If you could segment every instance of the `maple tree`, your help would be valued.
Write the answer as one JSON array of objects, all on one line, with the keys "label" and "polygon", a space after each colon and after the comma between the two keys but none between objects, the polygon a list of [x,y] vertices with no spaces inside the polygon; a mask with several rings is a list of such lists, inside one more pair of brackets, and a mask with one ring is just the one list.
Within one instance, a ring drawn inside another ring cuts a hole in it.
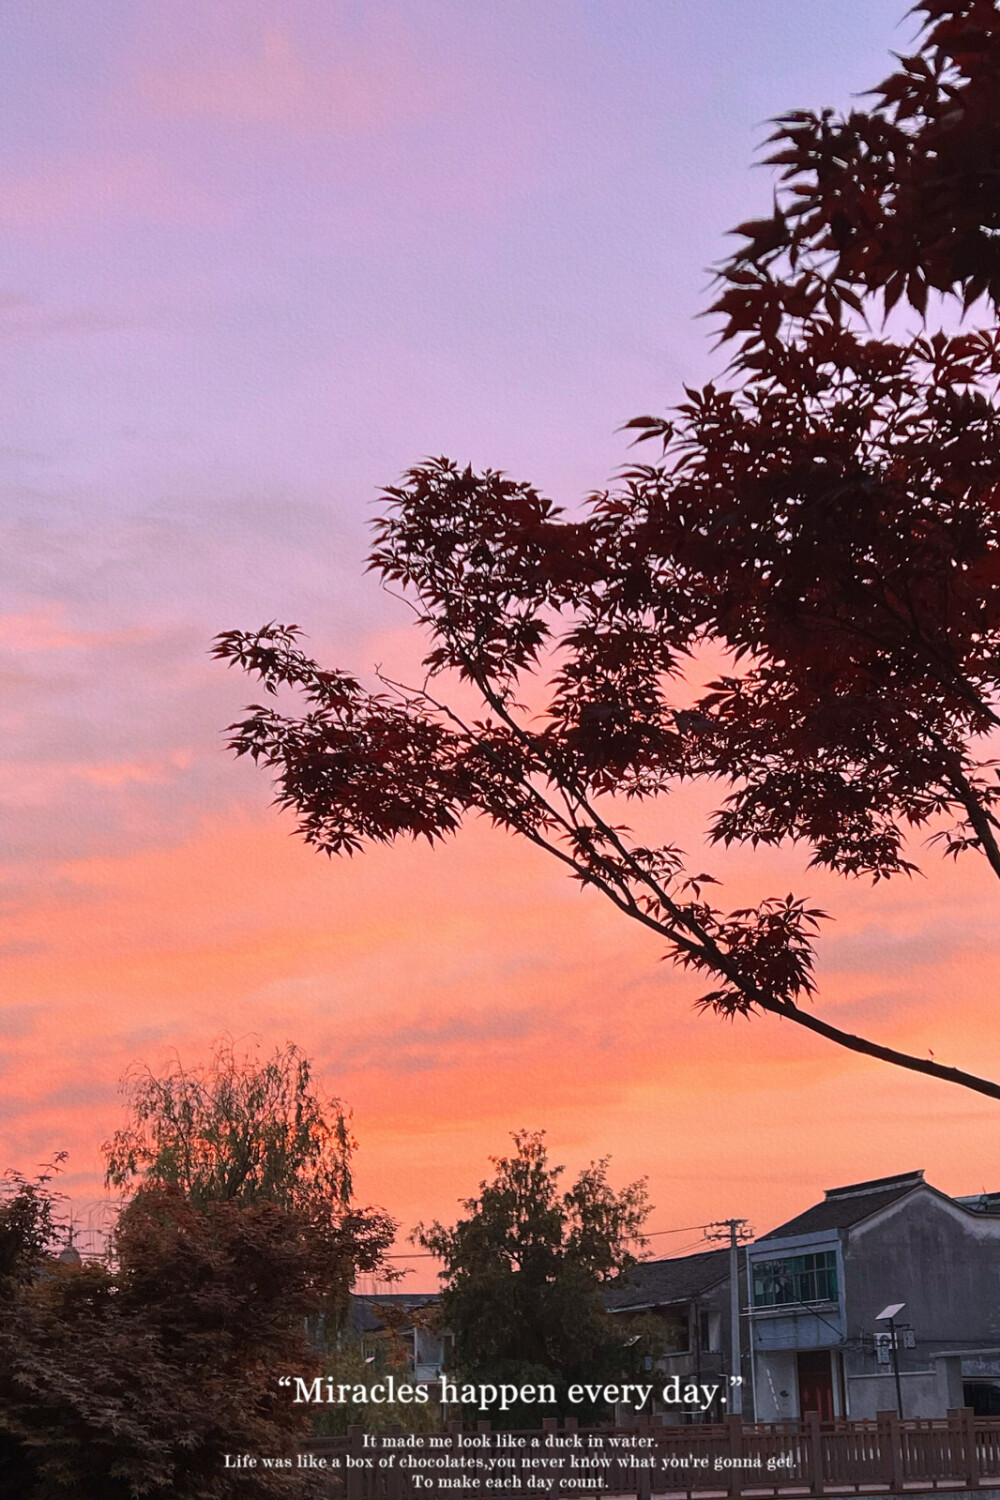
[{"label": "maple tree", "polygon": [[124,1209],[115,1234],[115,1262],[68,1265],[37,1254],[37,1240],[46,1236],[52,1216],[45,1191],[31,1197],[36,1233],[27,1240],[20,1275],[0,1284],[0,1496],[36,1500],[59,1494],[101,1495],[116,1500],[147,1496],[208,1500],[233,1494],[234,1476],[225,1469],[225,1453],[267,1453],[273,1464],[239,1476],[240,1493],[261,1498],[325,1493],[328,1488],[295,1471],[295,1451],[309,1432],[308,1410],[296,1407],[276,1384],[280,1377],[319,1374],[319,1358],[306,1342],[305,1324],[344,1278],[344,1246],[327,1218],[273,1202],[191,1202],[174,1189],[146,1187]]},{"label": "maple tree", "polygon": [[[569,1384],[621,1377],[632,1363],[638,1371],[646,1351],[635,1338],[635,1328],[608,1313],[602,1289],[634,1265],[649,1210],[644,1180],[617,1191],[607,1181],[607,1160],[590,1164],[567,1190],[559,1191],[563,1168],[550,1163],[543,1132],[513,1132],[514,1150],[509,1156],[491,1158],[495,1176],[480,1184],[480,1195],[461,1202],[466,1214],[453,1226],[418,1226],[414,1238],[443,1262],[438,1320],[455,1338],[448,1372],[472,1382],[552,1383],[563,1406]],[[517,1427],[537,1422],[537,1409],[515,1405],[496,1419],[502,1424]],[[574,1415],[594,1416],[595,1408],[577,1405],[566,1409]]]},{"label": "maple tree", "polygon": [[[293,625],[222,633],[215,654],[255,676],[270,695],[291,687],[306,700],[301,715],[258,704],[232,730],[232,747],[276,772],[278,803],[297,812],[303,838],[329,854],[409,835],[439,841],[475,813],[547,850],[577,879],[664,940],[669,955],[710,982],[700,1004],[726,1016],[766,1011],[855,1051],[999,1098],[1000,1083],[845,1032],[812,1011],[814,939],[824,914],[792,895],[729,911],[709,900],[712,875],[688,868],[674,844],[647,845],[621,822],[621,799],[659,799],[694,777],[728,788],[709,826],[710,842],[808,845],[813,865],[880,880],[914,871],[911,836],[922,831],[955,858],[974,852],[1000,877],[1000,783],[989,755],[1000,673],[1000,336],[995,317],[1000,261],[1000,15],[986,0],[923,0],[920,45],[876,91],[873,106],[846,115],[796,113],[778,121],[772,160],[783,172],[772,217],[740,226],[741,247],[721,266],[714,311],[733,354],[728,380],[691,390],[676,411],[627,423],[639,440],[660,443],[658,463],[634,463],[578,517],[569,517],[529,484],[437,459],[416,466],[387,495],[370,566],[408,595],[430,640],[424,684],[409,688],[382,676],[377,692],[309,658]],[[705,691],[692,686],[691,664],[707,649],[722,654],[728,667]],[[901,329],[901,297],[917,311],[916,330]],[[951,305],[983,314],[956,328]],[[460,713],[471,687],[482,707]]]},{"label": "maple tree", "polygon": [[225,1467],[226,1453],[266,1453],[273,1462],[239,1475],[239,1490],[249,1496],[306,1496],[329,1488],[296,1470],[295,1454],[313,1426],[309,1407],[296,1406],[278,1379],[321,1374],[323,1357],[307,1335],[307,1320],[342,1323],[358,1272],[392,1277],[384,1258],[398,1227],[382,1210],[356,1207],[351,1200],[350,1164],[354,1144],[342,1105],[317,1094],[307,1058],[292,1044],[261,1060],[253,1048],[241,1055],[225,1040],[208,1064],[184,1070],[178,1058],[161,1074],[137,1070],[125,1080],[132,1120],[105,1145],[109,1184],[128,1189],[104,1260],[83,1262],[73,1251],[57,1257],[60,1199],[47,1172],[34,1181],[12,1172],[0,1186],[0,1494],[40,1500],[55,1494],[99,1494],[113,1500],[160,1495],[203,1500],[230,1495],[236,1478]]}]

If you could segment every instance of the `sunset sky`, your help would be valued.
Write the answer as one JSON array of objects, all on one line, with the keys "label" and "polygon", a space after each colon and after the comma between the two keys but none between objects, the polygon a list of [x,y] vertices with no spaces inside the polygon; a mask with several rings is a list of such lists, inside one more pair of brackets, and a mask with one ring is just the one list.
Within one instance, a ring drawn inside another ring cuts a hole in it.
[{"label": "sunset sky", "polygon": [[[0,212],[6,245],[0,289],[5,423],[0,658],[3,715],[0,1162],[26,1170],[68,1148],[67,1189],[84,1201],[100,1194],[100,1143],[123,1121],[117,1081],[131,1062],[202,1061],[220,1034],[302,1046],[355,1113],[358,1191],[402,1220],[451,1215],[516,1127],[547,1128],[555,1157],[573,1169],[610,1152],[616,1182],[649,1175],[656,1231],[738,1214],[762,1232],[838,1183],[921,1166],[947,1192],[1000,1188],[998,1107],[976,1096],[853,1057],[768,1018],[733,1026],[692,1011],[699,985],[660,963],[661,945],[564,879],[544,857],[478,825],[437,851],[400,846],[334,864],[302,847],[270,806],[267,778],[226,755],[222,733],[254,691],[207,656],[216,631],[295,620],[328,665],[409,667],[419,653],[404,609],[363,572],[378,488],[426,453],[506,469],[573,507],[626,458],[622,421],[666,406],[721,367],[699,312],[727,227],[770,210],[769,177],[750,167],[768,117],[789,108],[841,104],[879,80],[914,34],[897,0],[497,0],[177,0],[7,1],[1,22]],[[906,1049],[997,1077],[995,885],[973,859],[957,867],[927,854],[924,878],[872,888],[806,872],[804,853],[706,855],[734,904],[793,889],[834,913],[821,947],[819,1013]],[[697,850],[706,799],[692,792],[655,815],[664,836]],[[658,1254],[694,1241],[691,1235],[653,1240]],[[416,1261],[413,1286],[430,1285],[430,1264]]]}]

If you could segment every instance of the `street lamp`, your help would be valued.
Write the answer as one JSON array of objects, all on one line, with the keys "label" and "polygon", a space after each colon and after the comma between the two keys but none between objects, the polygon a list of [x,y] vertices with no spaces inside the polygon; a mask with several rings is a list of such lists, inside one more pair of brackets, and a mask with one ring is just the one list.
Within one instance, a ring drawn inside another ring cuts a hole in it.
[{"label": "street lamp", "polygon": [[890,1344],[896,1391],[898,1416],[902,1419],[903,1411],[896,1330],[894,1320],[907,1304],[901,1302],[889,1305],[875,1318],[876,1322],[887,1322],[890,1330]]}]

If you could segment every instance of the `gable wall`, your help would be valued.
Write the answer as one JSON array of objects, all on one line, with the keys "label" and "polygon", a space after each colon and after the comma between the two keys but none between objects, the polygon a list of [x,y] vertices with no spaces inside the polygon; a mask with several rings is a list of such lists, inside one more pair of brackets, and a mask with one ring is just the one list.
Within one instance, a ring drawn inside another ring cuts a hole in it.
[{"label": "gable wall", "polygon": [[912,1324],[919,1346],[956,1344],[969,1340],[1000,1344],[1000,1219],[979,1217],[963,1211],[929,1189],[921,1189],[848,1232],[843,1248],[848,1338],[875,1332],[874,1316],[890,1303],[906,1302],[899,1321]]}]

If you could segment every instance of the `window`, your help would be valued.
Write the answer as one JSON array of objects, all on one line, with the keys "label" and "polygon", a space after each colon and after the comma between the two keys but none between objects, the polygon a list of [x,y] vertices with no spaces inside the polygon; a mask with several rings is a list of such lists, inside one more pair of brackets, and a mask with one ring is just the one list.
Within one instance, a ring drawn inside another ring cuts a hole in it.
[{"label": "window", "polygon": [[701,1310],[699,1317],[699,1337],[700,1347],[703,1352],[719,1352],[721,1348],[721,1314],[713,1311]]},{"label": "window", "polygon": [[690,1348],[690,1338],[688,1308],[684,1306],[669,1306],[656,1309],[662,1325],[660,1332],[661,1345],[660,1353],[664,1356],[688,1352]]},{"label": "window", "polygon": [[753,1303],[756,1307],[797,1305],[837,1300],[838,1292],[835,1250],[817,1253],[788,1257],[779,1260],[753,1262]]}]

